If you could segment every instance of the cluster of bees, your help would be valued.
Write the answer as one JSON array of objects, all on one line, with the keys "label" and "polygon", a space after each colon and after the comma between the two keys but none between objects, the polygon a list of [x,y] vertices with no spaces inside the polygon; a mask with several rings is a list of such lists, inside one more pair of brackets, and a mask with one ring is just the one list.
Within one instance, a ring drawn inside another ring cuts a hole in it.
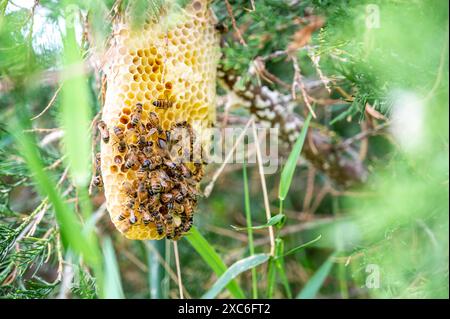
[{"label": "cluster of bees", "polygon": [[[113,143],[112,147],[118,149],[113,161],[124,175],[133,170],[135,178],[127,179],[120,186],[127,199],[122,212],[118,217],[122,231],[126,232],[129,228],[140,223],[147,225],[153,223],[159,236],[176,240],[191,229],[193,221],[193,213],[199,193],[196,187],[203,176],[203,163],[188,163],[171,158],[172,150],[179,141],[173,138],[175,129],[183,129],[188,132],[189,142],[188,150],[178,149],[177,154],[186,152],[193,153],[193,145],[195,138],[191,125],[185,121],[176,123],[168,130],[163,130],[157,113],[143,110],[142,104],[137,103],[131,113],[128,121],[121,126],[115,126],[108,128],[105,122],[100,121],[98,126],[103,143]],[[100,157],[96,156],[97,174],[93,179],[93,184],[99,187],[103,184],[99,171]],[[168,100],[157,100],[152,103],[156,108],[165,108],[170,107],[172,103]],[[147,112],[147,121],[141,121],[143,112]]]}]

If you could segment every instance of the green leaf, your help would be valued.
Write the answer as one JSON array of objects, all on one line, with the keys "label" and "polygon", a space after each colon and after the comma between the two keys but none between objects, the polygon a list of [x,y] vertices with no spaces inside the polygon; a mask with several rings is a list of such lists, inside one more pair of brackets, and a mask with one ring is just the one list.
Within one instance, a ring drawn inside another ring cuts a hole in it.
[{"label": "green leaf", "polygon": [[284,222],[284,221],[286,217],[284,214],[277,214],[269,219],[269,220],[266,224],[257,226],[249,227],[239,227],[232,225],[231,226],[234,230],[239,231],[251,229],[253,230],[257,230],[266,228],[277,225]]},{"label": "green leaf", "polygon": [[[244,198],[245,212],[247,228],[248,244],[250,256],[254,255],[255,253],[253,238],[252,220],[251,216],[250,201],[249,187],[248,183],[247,168],[244,160],[243,167],[244,193]],[[257,276],[256,269],[252,269],[252,295],[253,299],[257,299],[258,297]]]},{"label": "green leaf", "polygon": [[110,238],[106,237],[103,241],[104,271],[104,281],[103,298],[112,299],[124,299],[124,295],[121,283],[120,273],[113,245]]},{"label": "green leaf", "polygon": [[335,252],[325,261],[317,271],[310,279],[305,286],[297,296],[297,299],[313,299],[319,291],[328,275],[332,268],[333,264],[333,258],[336,256],[337,252]]},{"label": "green leaf", "polygon": [[240,274],[261,264],[267,261],[271,256],[267,254],[258,254],[243,259],[238,261],[228,268],[228,270],[217,280],[213,286],[207,293],[202,296],[202,299],[211,299],[216,297],[229,282],[235,278]]},{"label": "green leaf", "polygon": [[305,121],[302,129],[300,134],[297,139],[289,156],[281,174],[280,182],[279,187],[279,199],[283,201],[286,197],[290,187],[294,173],[301,151],[302,150],[310,122],[312,117],[312,113],[309,113]]},{"label": "green leaf", "polygon": [[61,115],[64,132],[63,140],[72,179],[75,186],[80,187],[84,187],[89,185],[91,156],[90,121],[91,117],[88,98],[88,89],[86,77],[79,71],[75,71],[82,66],[83,62],[81,55],[80,50],[76,41],[75,30],[67,22],[66,29],[66,35],[64,39],[64,65],[65,69],[62,76],[63,84],[61,93],[62,103]]},{"label": "green leaf", "polygon": [[166,241],[159,241],[147,240],[144,245],[146,252],[147,258],[148,272],[149,294],[151,299],[168,299],[168,292],[165,275],[168,275],[164,269],[161,263],[158,258],[160,256],[164,256],[166,252]]},{"label": "green leaf", "polygon": [[285,271],[284,256],[283,258],[284,250],[284,242],[281,238],[277,238],[276,240],[275,261],[276,268],[285,289],[287,297],[292,300],[292,293],[290,287],[288,278]]},{"label": "green leaf", "polygon": [[323,235],[319,235],[318,237],[306,243],[300,245],[290,250],[283,255],[283,257],[286,256],[296,253],[297,251],[306,247],[320,240],[322,236]]},{"label": "green leaf", "polygon": [[[215,272],[217,276],[220,276],[226,272],[227,268],[225,264],[212,246],[208,242],[198,231],[195,227],[192,227],[190,233],[185,237],[190,244],[211,268]],[[229,282],[227,287],[231,294],[236,298],[245,298],[245,294],[239,286],[235,281]]]}]

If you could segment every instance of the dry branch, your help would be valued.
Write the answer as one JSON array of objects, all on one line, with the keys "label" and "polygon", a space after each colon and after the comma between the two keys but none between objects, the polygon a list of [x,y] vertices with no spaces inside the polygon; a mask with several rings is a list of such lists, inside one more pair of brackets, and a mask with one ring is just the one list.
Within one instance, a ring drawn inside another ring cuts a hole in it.
[{"label": "dry branch", "polygon": [[[222,69],[217,73],[223,86],[237,96],[240,104],[246,106],[249,110],[262,124],[266,124],[271,127],[279,127],[280,139],[291,146],[296,140],[300,132],[304,122],[303,117],[292,111],[297,102],[293,101],[290,95],[285,95],[273,90],[266,86],[262,85],[256,85],[249,82],[242,85],[236,85],[241,77],[232,71],[225,71]],[[339,186],[348,186],[364,182],[367,176],[367,169],[359,158],[357,151],[351,147],[347,147],[343,148],[339,146],[340,142],[338,138],[331,132],[324,129],[310,128],[308,142],[304,145],[302,153],[305,158],[318,170],[324,173]]]}]

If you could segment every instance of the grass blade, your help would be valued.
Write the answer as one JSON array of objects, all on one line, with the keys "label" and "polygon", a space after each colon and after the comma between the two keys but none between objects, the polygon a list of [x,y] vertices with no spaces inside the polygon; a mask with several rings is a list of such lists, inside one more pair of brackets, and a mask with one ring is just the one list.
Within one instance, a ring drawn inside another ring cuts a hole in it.
[{"label": "grass blade", "polygon": [[257,230],[266,228],[277,225],[283,223],[285,219],[285,215],[283,214],[277,214],[269,219],[269,220],[266,224],[257,226],[249,227],[239,227],[232,225],[231,226],[234,230],[238,231],[249,230],[249,229],[253,230]]},{"label": "grass blade", "polygon": [[294,173],[301,151],[302,150],[312,115],[313,114],[309,113],[305,121],[302,129],[300,134],[295,143],[292,150],[282,171],[280,180],[279,189],[279,199],[283,201],[286,197],[290,187]]},{"label": "grass blade", "polygon": [[[248,243],[250,256],[253,256],[255,253],[253,239],[252,221],[251,217],[250,202],[249,188],[248,184],[247,169],[245,161],[244,160],[243,167],[244,193],[244,198],[245,210],[247,230],[248,239]],[[257,276],[256,269],[254,268],[251,270],[252,274],[252,295],[253,299],[258,299]]]},{"label": "grass blade", "polygon": [[[227,267],[215,250],[208,242],[198,231],[198,230],[193,226],[188,236],[184,236],[190,244],[211,268],[215,272],[217,276],[221,276],[227,271]],[[245,298],[245,294],[239,286],[235,281],[229,282],[227,287],[231,294],[236,298]]]},{"label": "grass blade", "polygon": [[124,295],[121,283],[120,273],[113,245],[111,239],[107,236],[103,241],[103,250],[105,275],[104,282],[104,290],[103,297],[109,299],[124,299]]},{"label": "grass blade", "polygon": [[150,299],[159,299],[163,298],[163,283],[162,276],[164,272],[165,272],[158,259],[156,251],[163,256],[165,255],[165,241],[148,241],[148,245],[152,245],[153,249],[151,249],[146,245],[144,245],[146,252],[147,257],[148,273],[148,279],[150,295]]},{"label": "grass blade", "polygon": [[228,283],[240,274],[261,264],[267,261],[271,256],[267,254],[258,254],[243,259],[238,261],[228,268],[228,270],[217,280],[213,286],[207,293],[202,296],[202,299],[211,299],[216,297]]},{"label": "grass blade", "polygon": [[323,235],[319,235],[318,237],[310,241],[300,245],[290,250],[283,255],[282,256],[284,257],[295,253],[301,249],[302,249],[320,240],[322,236]]},{"label": "grass blade", "polygon": [[269,261],[268,267],[267,280],[267,298],[270,299],[273,297],[274,290],[275,286],[276,279],[277,269],[274,258],[271,258]]},{"label": "grass blade", "polygon": [[277,268],[277,272],[279,273],[281,280],[286,291],[286,294],[289,299],[292,299],[292,293],[290,288],[289,281],[286,274],[284,266],[284,260],[283,256],[284,250],[284,242],[281,238],[277,238],[276,241],[276,251],[275,264]]},{"label": "grass blade", "polygon": [[333,264],[333,259],[338,252],[335,252],[325,261],[317,271],[310,279],[305,286],[297,296],[297,299],[313,299],[319,291],[328,275],[332,268]]},{"label": "grass blade", "polygon": [[88,98],[88,88],[86,79],[82,72],[75,71],[76,66],[80,66],[83,62],[79,48],[76,39],[74,27],[68,23],[66,26],[66,35],[64,39],[64,64],[65,70],[62,75],[64,83],[61,93],[62,100],[61,111],[62,125],[64,129],[64,135],[63,139],[67,160],[70,164],[70,172],[75,186],[79,187],[83,187],[87,186],[89,182],[91,157],[91,148],[89,134],[90,117],[91,117]]}]

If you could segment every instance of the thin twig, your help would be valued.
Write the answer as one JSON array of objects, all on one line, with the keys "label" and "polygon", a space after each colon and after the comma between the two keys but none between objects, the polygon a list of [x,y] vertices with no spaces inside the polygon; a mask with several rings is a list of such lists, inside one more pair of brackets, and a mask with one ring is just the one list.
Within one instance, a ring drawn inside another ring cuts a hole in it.
[{"label": "thin twig", "polygon": [[54,103],[63,85],[62,83],[61,83],[46,107],[45,107],[43,111],[42,111],[37,115],[31,119],[32,121],[37,119],[47,112],[47,111]]},{"label": "thin twig", "polygon": [[225,0],[226,8],[231,19],[233,28],[235,31],[238,37],[241,44],[246,47],[247,45],[245,41],[242,36],[240,29],[237,26],[235,18],[233,12],[232,7],[229,2],[228,0]]},{"label": "thin twig", "polygon": [[180,265],[178,248],[177,243],[177,241],[173,241],[174,253],[175,257],[175,261],[177,273],[177,275],[179,290],[180,299],[184,299],[183,290],[183,286],[182,282]]},{"label": "thin twig", "polygon": [[316,173],[316,169],[312,166],[310,166],[308,170],[307,181],[307,185],[305,193],[305,195],[303,203],[303,211],[309,211],[309,210],[314,193],[314,184]]},{"label": "thin twig", "polygon": [[53,163],[45,168],[45,170],[50,170],[54,169],[60,165],[63,161],[65,159],[66,155],[64,155],[61,157]]},{"label": "thin twig", "polygon": [[[269,221],[271,217],[269,201],[267,193],[267,189],[265,181],[262,161],[262,157],[257,134],[256,127],[254,121],[252,121],[252,125],[253,133],[255,141],[256,152],[258,163],[259,173],[261,180],[261,184],[263,192],[264,202],[267,221]],[[270,244],[271,244],[270,254],[274,256],[275,248],[275,243],[273,226],[271,226],[267,229],[269,229]]]},{"label": "thin twig", "polygon": [[352,137],[347,139],[341,143],[338,147],[338,149],[343,149],[347,148],[357,141],[363,139],[367,137],[375,134],[389,125],[390,125],[390,122],[386,122],[370,130],[364,131]]},{"label": "thin twig", "polygon": [[292,95],[293,99],[296,99],[296,95],[295,91],[297,86],[300,90],[302,95],[303,100],[307,107],[313,118],[317,118],[315,112],[314,112],[310,103],[309,100],[310,99],[306,91],[301,75],[301,71],[297,60],[295,56],[291,56],[292,64],[293,62],[294,72],[294,80],[292,86]]},{"label": "thin twig", "polygon": [[237,147],[240,143],[244,136],[248,128],[253,122],[253,118],[250,118],[243,130],[237,139],[235,143],[230,151],[227,155],[225,159],[220,168],[216,171],[211,180],[209,184],[205,187],[204,192],[204,196],[207,197],[211,194],[214,184],[218,178],[219,177],[233,155]]},{"label": "thin twig", "polygon": [[56,282],[60,282],[62,278],[63,268],[63,260],[61,242],[60,234],[59,230],[56,234],[56,247],[58,263],[57,274]]}]

